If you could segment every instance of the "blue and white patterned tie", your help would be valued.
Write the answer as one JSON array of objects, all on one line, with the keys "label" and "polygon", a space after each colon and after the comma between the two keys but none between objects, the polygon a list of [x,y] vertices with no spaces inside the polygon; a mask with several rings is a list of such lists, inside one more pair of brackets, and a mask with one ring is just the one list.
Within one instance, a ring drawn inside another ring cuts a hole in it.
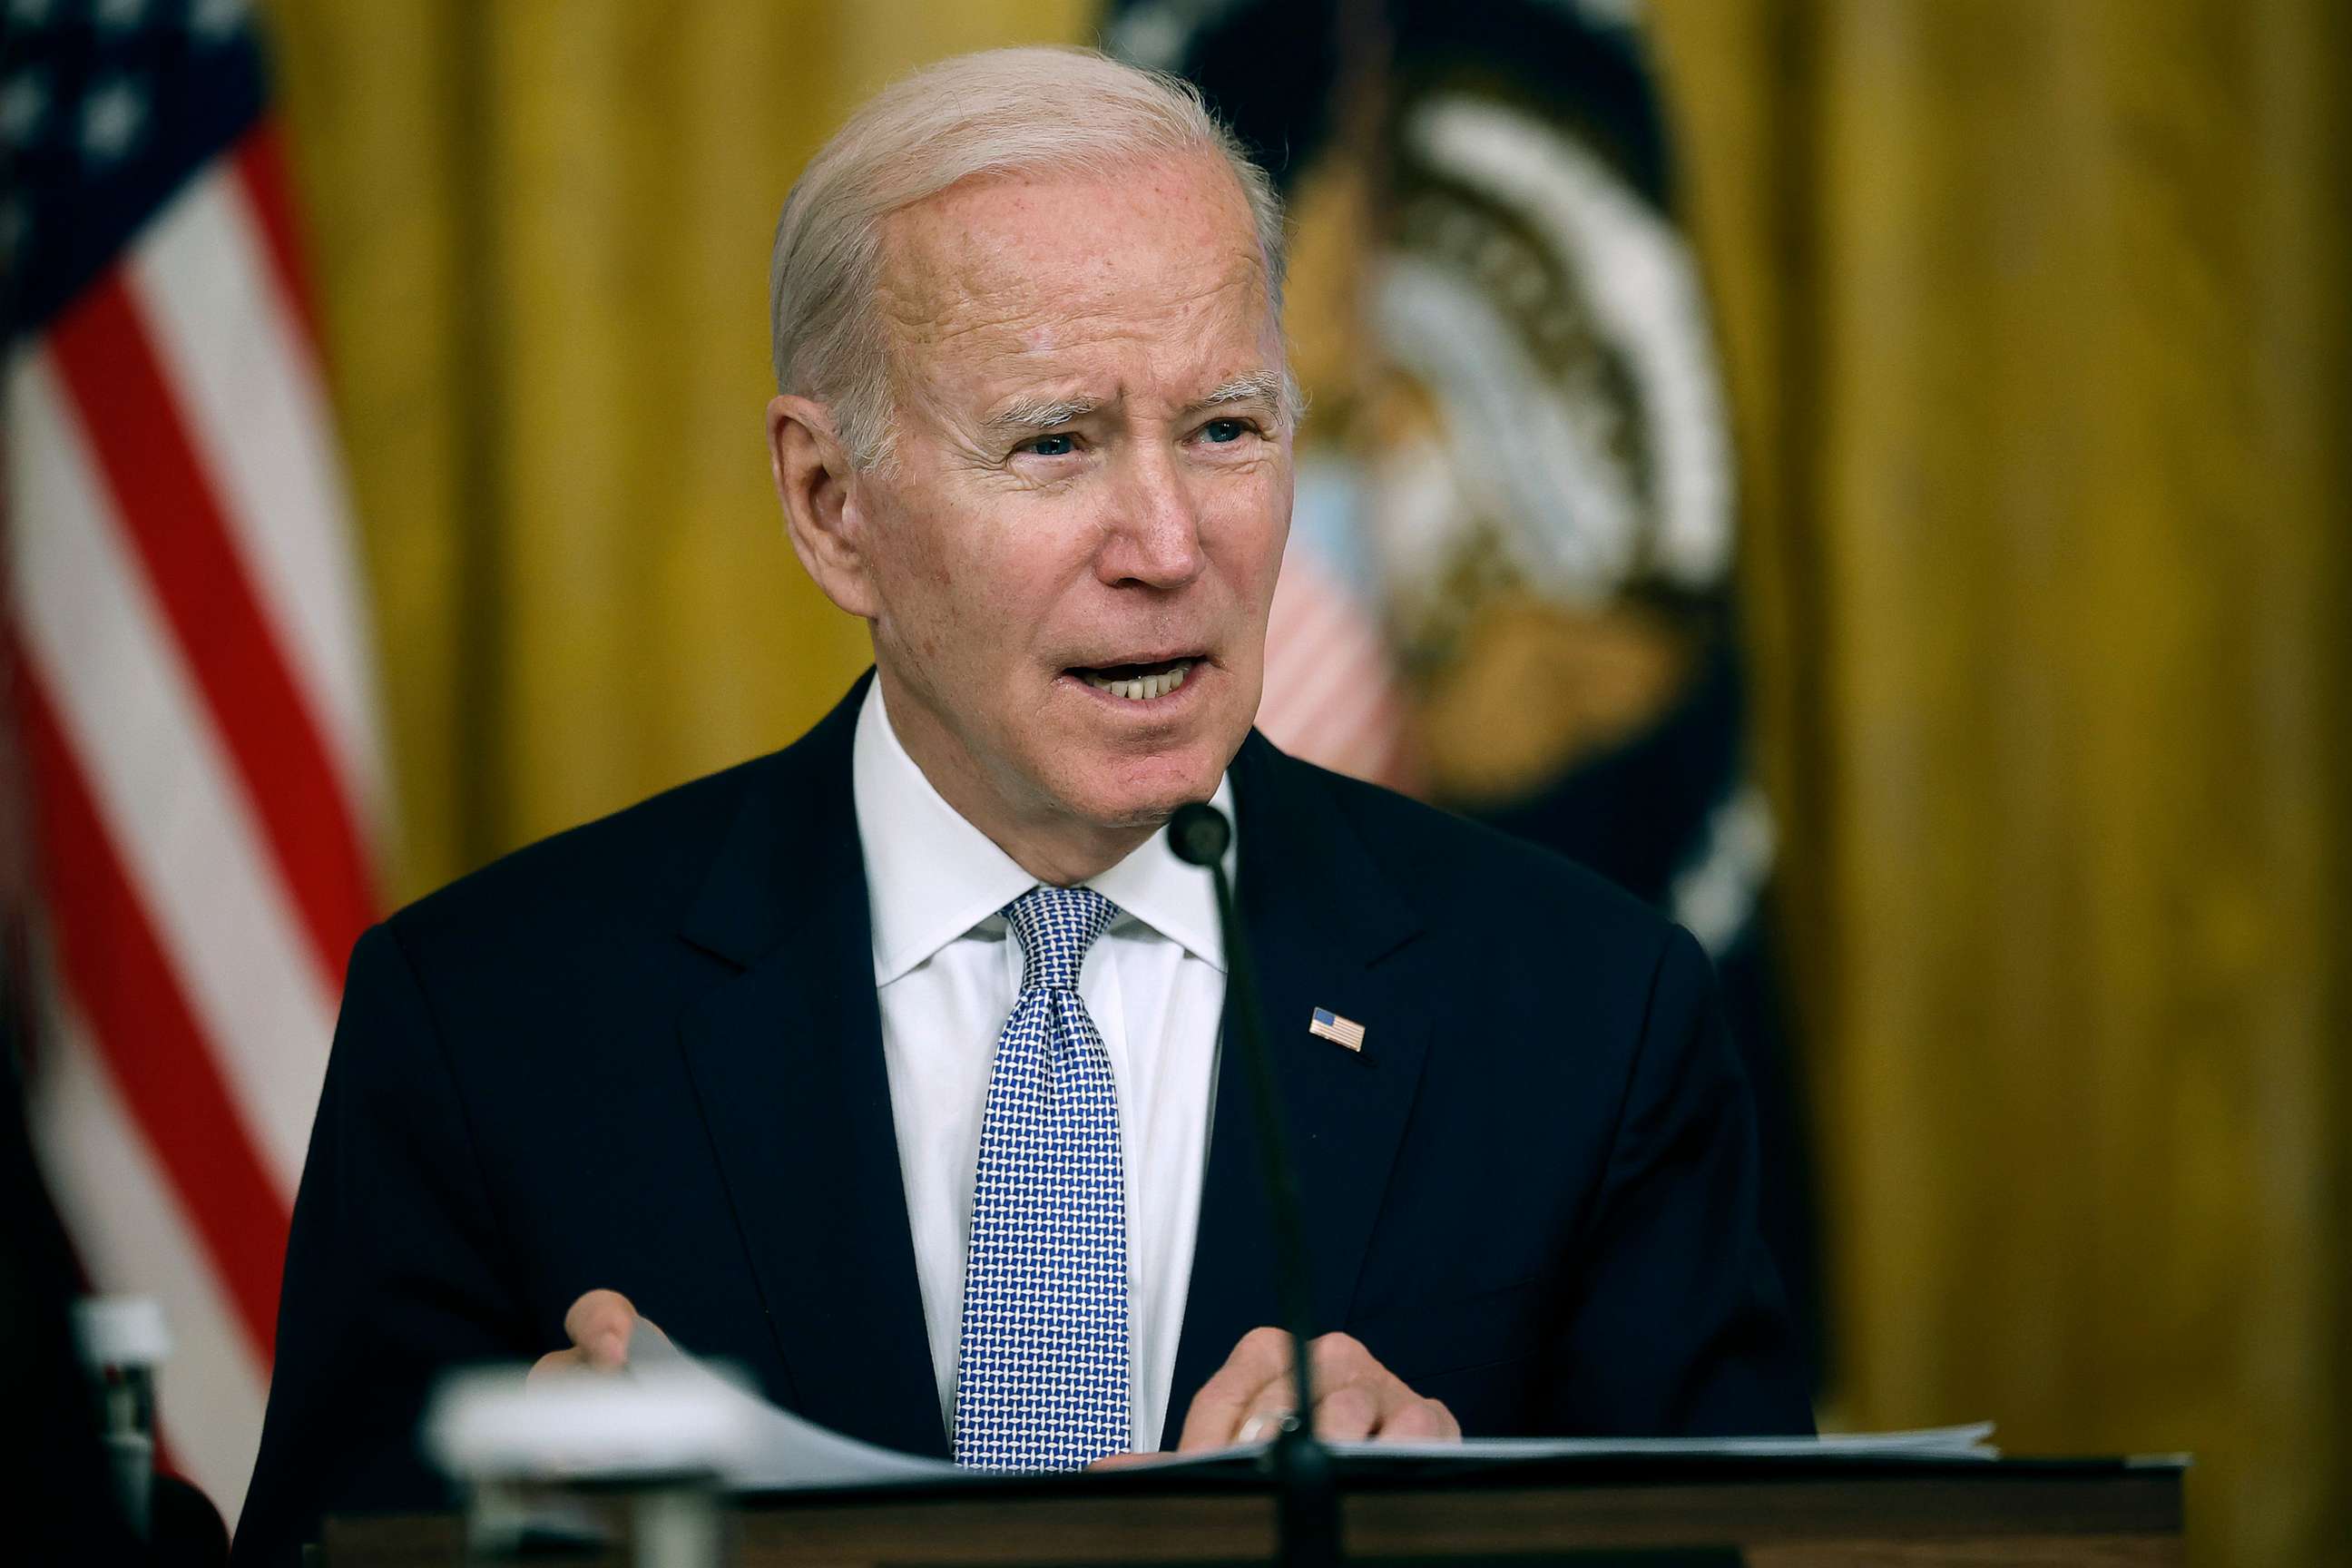
[{"label": "blue and white patterned tie", "polygon": [[1120,911],[1092,889],[1038,887],[1003,910],[1023,951],[1024,972],[1019,996],[1002,1033],[989,1086],[980,1145],[961,1320],[954,1438],[955,1463],[982,1469],[1026,1470],[1075,1468],[1129,1447],[1129,1315],[1123,1175],[1118,1105],[1109,1058],[1076,986],[1086,952]]}]

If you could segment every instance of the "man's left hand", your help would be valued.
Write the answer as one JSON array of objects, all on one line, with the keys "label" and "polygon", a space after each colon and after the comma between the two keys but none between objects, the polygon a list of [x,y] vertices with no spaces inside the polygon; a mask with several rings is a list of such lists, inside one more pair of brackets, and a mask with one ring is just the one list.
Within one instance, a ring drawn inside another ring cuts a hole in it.
[{"label": "man's left hand", "polygon": [[[1316,1435],[1328,1440],[1459,1441],[1462,1428],[1444,1403],[1420,1396],[1349,1335],[1336,1332],[1319,1336],[1308,1344],[1316,1405],[1313,1425]],[[1185,1452],[1250,1443],[1273,1436],[1293,1407],[1291,1340],[1282,1330],[1262,1326],[1244,1336],[1222,1369],[1204,1384],[1189,1408],[1177,1449]]]}]

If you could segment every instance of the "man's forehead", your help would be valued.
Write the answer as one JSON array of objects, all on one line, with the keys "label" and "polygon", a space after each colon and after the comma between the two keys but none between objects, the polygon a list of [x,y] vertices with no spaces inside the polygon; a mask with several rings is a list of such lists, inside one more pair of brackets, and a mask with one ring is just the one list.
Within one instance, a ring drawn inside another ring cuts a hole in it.
[{"label": "man's forehead", "polygon": [[[992,172],[970,176],[888,216],[885,226],[906,234],[929,231],[935,237],[1029,237],[1043,241],[1081,237],[1134,219],[1166,222],[1171,239],[1226,229],[1219,237],[1255,244],[1254,216],[1235,173],[1221,155],[1203,150],[1137,155],[1099,164]],[[1037,216],[1064,211],[1070,204],[1087,208],[1098,222],[1077,233],[1035,222]]]},{"label": "man's forehead", "polygon": [[1266,300],[1265,270],[1248,205],[1229,168],[1211,154],[1186,154],[1142,162],[1124,170],[1012,174],[968,181],[891,216],[884,226],[879,304],[902,338],[940,343],[970,331],[1035,339],[1045,347],[1066,328],[1083,329],[1090,317],[1114,313],[1134,327],[1157,307],[1174,317],[1236,290]]}]

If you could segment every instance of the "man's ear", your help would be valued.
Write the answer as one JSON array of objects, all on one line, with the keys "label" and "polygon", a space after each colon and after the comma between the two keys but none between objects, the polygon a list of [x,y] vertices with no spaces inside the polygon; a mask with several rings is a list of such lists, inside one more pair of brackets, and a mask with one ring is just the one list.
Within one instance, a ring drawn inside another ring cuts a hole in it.
[{"label": "man's ear", "polygon": [[768,405],[767,426],[772,477],[793,549],[812,578],[831,601],[848,614],[871,620],[878,609],[866,572],[866,542],[849,502],[854,467],[824,405],[803,396],[782,394]]}]

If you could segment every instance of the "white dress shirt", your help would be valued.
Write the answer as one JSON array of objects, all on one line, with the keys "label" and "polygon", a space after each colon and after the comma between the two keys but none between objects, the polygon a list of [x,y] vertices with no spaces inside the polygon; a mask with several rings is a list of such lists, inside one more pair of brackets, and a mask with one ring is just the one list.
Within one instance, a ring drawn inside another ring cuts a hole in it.
[{"label": "white dress shirt", "polygon": [[[1038,883],[943,799],[904,749],[887,716],[878,679],[864,700],[854,744],[854,799],[865,858],[884,1053],[919,1284],[944,1424],[951,1437],[963,1289],[981,1128],[998,1037],[1017,997],[1024,963],[1000,910]],[[1117,1088],[1126,1198],[1131,1447],[1141,1452],[1159,1447],[1189,1284],[1205,1162],[1226,977],[1212,885],[1205,873],[1175,858],[1162,831],[1088,884],[1123,911],[1087,955],[1078,991],[1106,1045]],[[1232,818],[1231,783],[1223,780],[1213,801]]]}]

